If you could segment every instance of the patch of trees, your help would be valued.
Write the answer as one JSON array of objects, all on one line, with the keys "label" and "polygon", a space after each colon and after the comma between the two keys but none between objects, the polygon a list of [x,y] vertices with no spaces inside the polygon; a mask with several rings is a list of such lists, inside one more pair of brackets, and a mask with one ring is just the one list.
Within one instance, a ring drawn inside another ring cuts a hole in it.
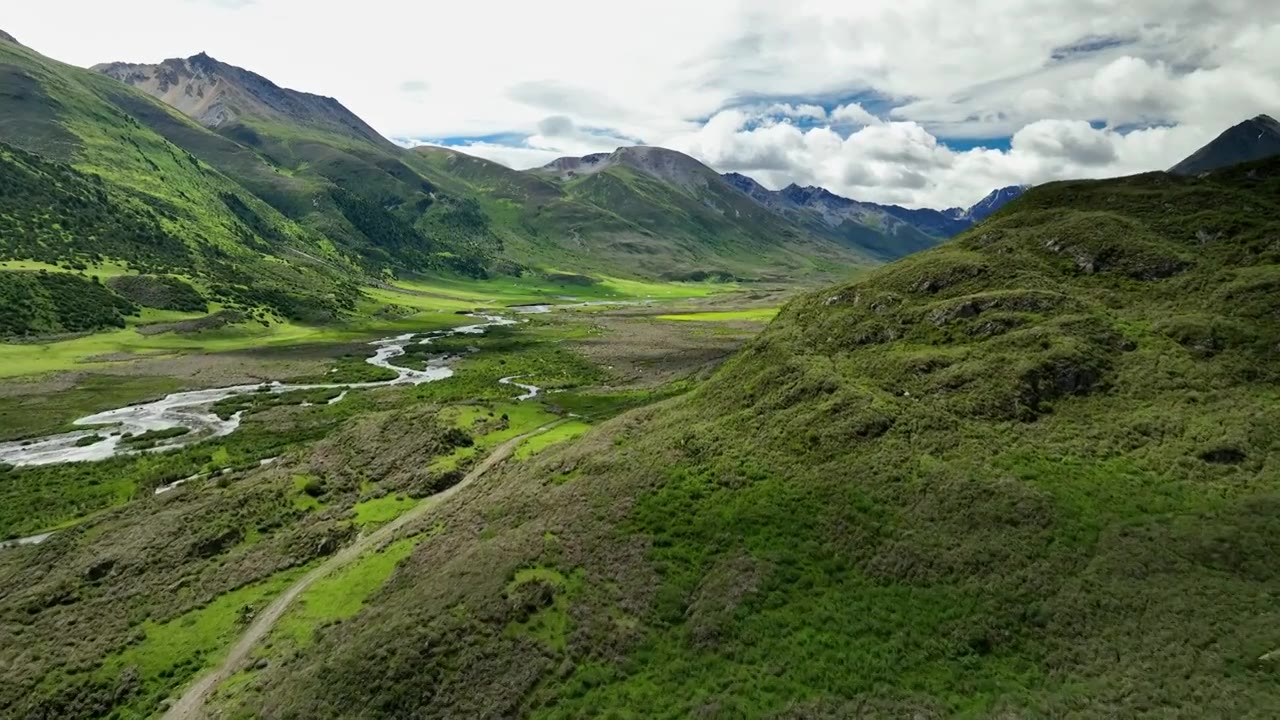
[{"label": "patch of trees", "polygon": [[275,226],[262,217],[239,197],[233,193],[222,193],[220,198],[229,211],[239,219],[247,229],[249,233],[241,233],[241,239],[252,245],[258,245],[257,238],[278,244],[284,244],[286,239]]},{"label": "patch of trees", "polygon": [[104,286],[95,279],[89,279],[77,274],[60,272],[2,271],[0,275],[0,336],[17,337],[88,331],[125,326],[124,316],[138,313],[137,306]]},{"label": "patch of trees", "polygon": [[233,257],[213,246],[205,247],[204,272],[213,295],[230,307],[254,316],[256,308],[270,308],[283,317],[302,322],[325,322],[354,309],[360,291],[357,285],[347,280],[336,278],[322,271],[250,257]]},{"label": "patch of trees", "polygon": [[444,196],[424,215],[419,223],[419,228],[432,243],[448,254],[443,258],[447,268],[464,275],[479,278],[487,277],[486,269],[495,259],[504,247],[501,241],[490,229],[488,217],[475,199]]},{"label": "patch of trees", "polygon": [[429,205],[416,226],[391,210],[347,190],[336,188],[330,194],[341,213],[370,243],[354,250],[373,267],[393,267],[418,272],[429,270],[448,270],[472,277],[487,277],[487,267],[502,248],[501,241],[489,230],[488,219],[480,205],[473,199],[458,199],[446,196]]},{"label": "patch of trees", "polygon": [[205,298],[191,285],[175,277],[159,275],[139,275],[137,276],[121,276],[109,279],[107,283],[110,288],[129,300],[141,306],[165,310],[189,312],[206,312],[208,308]]},{"label": "patch of trees", "polygon": [[381,255],[389,259],[396,256],[420,256],[429,255],[431,251],[430,243],[408,222],[377,204],[341,188],[333,188],[331,196],[345,218],[370,241],[375,255]]},{"label": "patch of trees", "polygon": [[189,268],[191,261],[189,249],[184,242],[165,231],[154,211],[149,208],[119,202],[108,193],[101,178],[0,143],[0,257],[8,259],[32,259],[53,264],[66,263],[81,270],[86,263],[115,258],[126,260],[139,267],[170,268]]}]

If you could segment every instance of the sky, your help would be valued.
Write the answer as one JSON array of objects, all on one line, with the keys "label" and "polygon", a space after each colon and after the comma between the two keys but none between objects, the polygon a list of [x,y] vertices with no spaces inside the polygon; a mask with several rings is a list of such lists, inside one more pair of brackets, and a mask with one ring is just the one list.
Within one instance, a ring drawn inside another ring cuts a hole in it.
[{"label": "sky", "polygon": [[997,187],[1079,177],[1106,177],[1167,168],[1239,121],[1264,113],[1280,117],[1280,2],[1265,0],[552,0],[492,2],[253,0],[44,0],[11,4],[0,19],[0,28],[49,57],[82,66],[108,61],[152,62],[201,52],[256,72],[283,86],[335,97],[378,130],[401,144],[444,144],[521,169],[559,158],[641,143],[683,150],[721,171],[740,171],[775,189],[787,184],[818,185],[859,200],[927,207],[969,206]]}]

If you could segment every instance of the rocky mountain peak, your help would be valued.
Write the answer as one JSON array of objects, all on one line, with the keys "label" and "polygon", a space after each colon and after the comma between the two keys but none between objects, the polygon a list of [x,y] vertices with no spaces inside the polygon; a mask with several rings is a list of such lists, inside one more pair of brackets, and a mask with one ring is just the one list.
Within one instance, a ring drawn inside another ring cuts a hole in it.
[{"label": "rocky mountain peak", "polygon": [[706,183],[708,177],[715,177],[714,171],[692,157],[677,151],[659,147],[638,145],[621,147],[611,153],[596,153],[580,157],[561,157],[534,171],[541,173],[555,175],[565,180],[594,174],[615,166],[624,166],[685,188]]},{"label": "rocky mountain peak", "polygon": [[1196,175],[1229,166],[1261,159],[1280,154],[1280,123],[1267,114],[1261,114],[1228,129],[1204,147],[1170,169],[1171,174]]},{"label": "rocky mountain peak", "polygon": [[0,30],[0,41],[4,41],[16,44],[20,44],[13,36],[2,30]]},{"label": "rocky mountain peak", "polygon": [[793,183],[779,191],[783,197],[792,202],[801,205],[824,204],[838,206],[845,206],[856,204],[855,201],[834,194],[822,187],[816,186],[803,186]]},{"label": "rocky mountain peak", "polygon": [[93,66],[93,70],[105,74],[150,94],[183,112],[207,127],[216,129],[228,126],[246,117],[288,122],[310,128],[332,132],[387,146],[392,144],[337,101],[332,98],[280,87],[265,77],[213,58],[205,51],[190,57],[169,59],[155,65],[116,62]]},{"label": "rocky mountain peak", "polygon": [[203,51],[186,59],[186,63],[194,69],[202,69],[207,71],[211,71],[217,68],[221,63]]},{"label": "rocky mountain peak", "polygon": [[1024,194],[1029,186],[1023,185],[1014,185],[994,190],[977,203],[964,211],[960,211],[964,217],[971,219],[975,223],[984,220],[1008,203]]}]

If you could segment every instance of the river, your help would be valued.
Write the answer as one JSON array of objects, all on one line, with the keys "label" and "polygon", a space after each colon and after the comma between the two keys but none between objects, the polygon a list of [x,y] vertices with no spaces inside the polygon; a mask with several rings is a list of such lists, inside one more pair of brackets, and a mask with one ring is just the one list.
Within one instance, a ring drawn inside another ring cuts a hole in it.
[{"label": "river", "polygon": [[[340,402],[349,390],[399,385],[414,385],[441,380],[453,376],[453,370],[444,362],[418,370],[393,365],[391,361],[405,353],[405,348],[412,343],[430,344],[434,339],[463,334],[482,334],[490,327],[516,324],[517,320],[497,315],[473,315],[483,322],[447,330],[397,335],[369,343],[376,349],[366,363],[396,372],[397,378],[379,382],[320,384],[263,383],[173,393],[159,400],[96,413],[74,421],[73,425],[89,428],[31,440],[0,443],[0,463],[18,467],[70,462],[98,461],[121,455],[171,450],[232,433],[240,426],[241,413],[224,419],[211,410],[214,404],[227,397],[258,392],[282,393],[323,389],[343,389],[343,393],[329,402]],[[125,436],[185,427],[188,432],[177,437],[160,440],[156,446],[144,449],[131,448],[124,442]],[[505,378],[500,382],[525,390],[520,400],[536,397],[541,390],[535,386],[512,382],[516,378]],[[79,445],[95,435],[103,438],[91,444]]]}]

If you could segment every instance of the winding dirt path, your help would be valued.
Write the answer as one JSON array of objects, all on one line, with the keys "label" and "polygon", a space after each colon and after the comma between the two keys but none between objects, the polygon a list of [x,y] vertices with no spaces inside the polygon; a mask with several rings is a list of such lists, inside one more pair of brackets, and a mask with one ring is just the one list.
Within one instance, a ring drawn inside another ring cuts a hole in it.
[{"label": "winding dirt path", "polygon": [[391,540],[400,529],[422,516],[508,458],[524,440],[553,428],[564,421],[556,421],[507,441],[500,445],[457,484],[425,500],[395,520],[360,538],[302,577],[275,599],[259,614],[245,631],[219,666],[191,685],[163,716],[164,720],[196,720],[204,717],[203,708],[205,701],[215,688],[239,669],[257,643],[268,634],[296,598],[318,580],[354,561],[366,552]]}]

